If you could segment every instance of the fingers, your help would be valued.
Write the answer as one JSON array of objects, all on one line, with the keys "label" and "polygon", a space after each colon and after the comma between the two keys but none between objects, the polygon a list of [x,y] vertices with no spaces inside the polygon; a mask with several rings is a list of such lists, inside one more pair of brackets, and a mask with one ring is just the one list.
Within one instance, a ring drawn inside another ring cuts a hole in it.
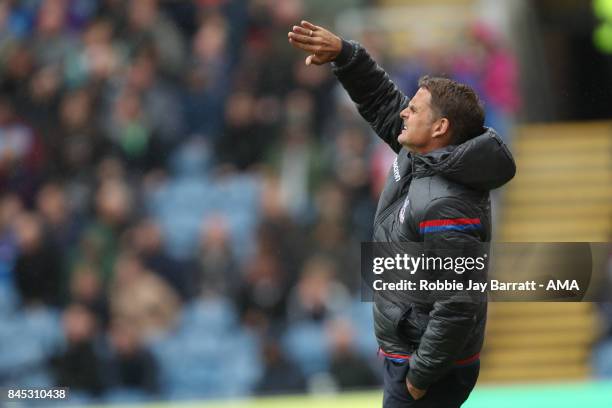
[{"label": "fingers", "polygon": [[295,34],[297,33],[290,32],[289,34],[288,32],[288,37],[293,40],[304,44],[313,44],[320,43],[320,40],[316,38],[311,37],[307,35]]},{"label": "fingers", "polygon": [[300,26],[295,26],[295,24],[292,28],[292,29],[294,33],[304,35],[309,36],[311,30],[310,29],[306,29]]},{"label": "fingers", "polygon": [[314,53],[315,52],[319,50],[319,47],[316,45],[305,44],[297,41],[293,41],[293,39],[289,37],[289,42],[295,47],[300,49],[303,50]]},{"label": "fingers", "polygon": [[294,47],[309,52],[309,54],[304,61],[307,66],[314,64],[315,65],[321,65],[327,62],[321,55],[316,55],[316,53],[322,51],[325,43],[325,35],[321,36],[316,36],[313,34],[319,30],[319,33],[325,34],[325,30],[305,20],[300,22],[300,26],[292,26],[292,32],[288,32],[288,40]]},{"label": "fingers", "polygon": [[305,20],[301,21],[301,26],[308,30],[317,31],[315,30],[319,28],[317,26]]}]

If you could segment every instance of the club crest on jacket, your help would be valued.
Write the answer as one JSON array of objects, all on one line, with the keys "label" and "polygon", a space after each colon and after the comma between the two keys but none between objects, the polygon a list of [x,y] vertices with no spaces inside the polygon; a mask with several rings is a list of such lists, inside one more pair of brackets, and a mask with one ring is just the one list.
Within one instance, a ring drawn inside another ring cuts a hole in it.
[{"label": "club crest on jacket", "polygon": [[409,200],[408,195],[407,195],[405,200],[400,211],[399,216],[400,223],[402,223],[403,224],[405,220],[405,211],[409,204]]}]

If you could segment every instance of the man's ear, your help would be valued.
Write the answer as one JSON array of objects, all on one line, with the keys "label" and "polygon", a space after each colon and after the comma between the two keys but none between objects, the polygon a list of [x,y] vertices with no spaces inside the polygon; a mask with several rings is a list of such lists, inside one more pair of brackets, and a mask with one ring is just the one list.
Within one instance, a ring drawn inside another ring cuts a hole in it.
[{"label": "man's ear", "polygon": [[432,136],[434,138],[442,138],[446,136],[450,136],[450,123],[448,119],[444,117],[442,117],[434,122],[434,124]]}]

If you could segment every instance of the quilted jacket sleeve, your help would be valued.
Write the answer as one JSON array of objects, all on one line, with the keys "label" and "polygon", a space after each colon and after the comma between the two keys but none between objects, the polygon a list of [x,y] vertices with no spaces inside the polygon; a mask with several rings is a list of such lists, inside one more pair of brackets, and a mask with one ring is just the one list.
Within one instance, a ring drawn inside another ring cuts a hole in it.
[{"label": "quilted jacket sleeve", "polygon": [[[450,291],[444,293],[436,292],[428,324],[422,337],[418,348],[410,360],[410,367],[407,378],[417,388],[425,389],[449,371],[459,356],[476,325],[477,314],[482,302],[486,301],[486,294],[476,294],[464,291]],[[457,198],[440,198],[431,202],[426,210],[424,219],[418,226],[423,239],[426,254],[430,257],[440,257],[455,256],[479,258],[483,256],[483,242],[485,234],[480,216],[476,210]],[[452,279],[463,282],[466,289],[468,279],[481,281],[486,278],[486,272],[472,271],[459,274],[455,269],[443,275],[445,280]]]},{"label": "quilted jacket sleeve", "polygon": [[390,79],[387,73],[372,59],[363,46],[353,41],[344,41],[341,57],[334,64],[333,72],[356,105],[360,114],[372,127],[379,137],[387,143],[396,153],[400,151],[401,145],[397,141],[397,137],[401,131],[403,122],[399,115],[402,110],[408,105],[409,100]]}]

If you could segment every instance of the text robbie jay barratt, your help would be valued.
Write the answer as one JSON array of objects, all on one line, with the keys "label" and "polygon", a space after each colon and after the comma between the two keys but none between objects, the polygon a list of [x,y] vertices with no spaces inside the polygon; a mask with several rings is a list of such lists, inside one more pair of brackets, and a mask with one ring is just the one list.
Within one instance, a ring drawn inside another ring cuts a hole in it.
[{"label": "text robbie jay barratt", "polygon": [[491,280],[488,282],[480,282],[469,280],[466,287],[463,282],[458,282],[454,280],[437,280],[433,281],[423,280],[415,281],[407,280],[403,280],[396,282],[385,282],[381,279],[373,281],[373,289],[377,291],[386,290],[396,291],[427,290],[459,291],[463,290],[484,292],[488,290],[493,291],[534,291],[539,289],[552,290],[556,291],[561,290],[580,290],[579,286],[576,280],[556,280],[552,279],[545,283],[537,283],[535,280],[519,282],[507,282],[496,280]]}]

